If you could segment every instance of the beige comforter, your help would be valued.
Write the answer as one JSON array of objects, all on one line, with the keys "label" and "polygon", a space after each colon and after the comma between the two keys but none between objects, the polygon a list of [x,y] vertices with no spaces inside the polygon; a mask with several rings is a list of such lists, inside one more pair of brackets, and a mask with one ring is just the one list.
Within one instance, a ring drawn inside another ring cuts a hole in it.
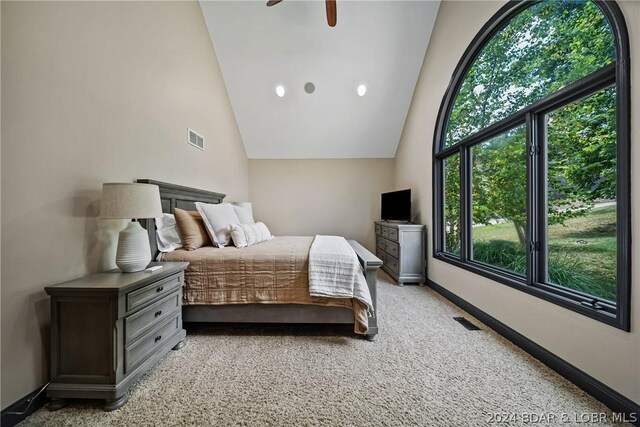
[{"label": "beige comforter", "polygon": [[227,247],[223,248],[205,247],[192,251],[180,249],[164,254],[161,261],[185,261],[190,263],[185,274],[185,286],[183,299],[184,305],[214,305],[258,303],[265,304],[307,304],[327,306],[340,306],[352,309],[355,315],[355,333],[364,334],[368,331],[367,307],[357,299],[314,297],[309,295],[308,264],[309,251],[314,237],[300,236],[282,236],[259,244],[243,248]]}]

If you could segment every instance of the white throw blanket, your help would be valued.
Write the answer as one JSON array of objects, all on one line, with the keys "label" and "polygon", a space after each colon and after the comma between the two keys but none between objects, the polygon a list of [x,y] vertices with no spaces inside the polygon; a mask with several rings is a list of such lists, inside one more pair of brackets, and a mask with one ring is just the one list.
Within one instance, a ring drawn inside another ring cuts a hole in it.
[{"label": "white throw blanket", "polygon": [[356,254],[350,245],[343,237],[335,236],[316,235],[311,247],[309,255],[309,287],[311,296],[339,298],[355,298],[367,306],[369,315],[373,315],[373,308],[372,301],[368,286]]}]

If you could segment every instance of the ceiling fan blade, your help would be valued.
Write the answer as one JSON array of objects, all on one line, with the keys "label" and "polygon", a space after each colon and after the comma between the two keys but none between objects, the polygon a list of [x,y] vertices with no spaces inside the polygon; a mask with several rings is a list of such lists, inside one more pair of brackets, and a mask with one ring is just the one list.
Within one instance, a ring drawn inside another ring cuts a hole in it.
[{"label": "ceiling fan blade", "polygon": [[281,2],[283,0],[270,0],[267,2],[267,6],[270,7],[275,5]]},{"label": "ceiling fan blade", "polygon": [[336,0],[325,0],[327,17],[327,21],[329,26],[334,27],[336,26],[337,20]]}]

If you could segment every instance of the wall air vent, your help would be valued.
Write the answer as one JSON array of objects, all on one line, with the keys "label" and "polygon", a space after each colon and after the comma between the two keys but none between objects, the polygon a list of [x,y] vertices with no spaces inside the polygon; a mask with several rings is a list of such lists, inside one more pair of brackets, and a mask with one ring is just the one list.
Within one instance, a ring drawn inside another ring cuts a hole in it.
[{"label": "wall air vent", "polygon": [[192,145],[202,150],[204,150],[204,139],[202,136],[191,129],[188,129],[188,137],[187,142]]}]

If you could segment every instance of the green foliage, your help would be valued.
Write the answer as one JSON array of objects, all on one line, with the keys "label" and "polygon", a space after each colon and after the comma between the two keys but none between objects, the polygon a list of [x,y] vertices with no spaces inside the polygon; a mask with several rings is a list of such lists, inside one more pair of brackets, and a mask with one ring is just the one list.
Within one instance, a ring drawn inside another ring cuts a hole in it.
[{"label": "green foliage", "polygon": [[600,287],[595,279],[588,271],[585,265],[579,258],[573,257],[568,253],[559,253],[549,259],[548,263],[549,275],[549,282],[562,285],[562,286],[611,300],[615,300],[615,293],[611,294],[608,288]]},{"label": "green foliage", "polygon": [[[559,0],[536,3],[515,16],[489,40],[477,57],[463,80],[449,117],[444,146],[450,146],[461,140],[532,103],[614,62],[615,58],[615,42],[610,25],[599,7],[592,0]],[[549,225],[562,224],[570,219],[586,215],[598,199],[616,199],[616,155],[615,88],[611,87],[547,115],[548,163],[548,207]],[[490,224],[499,219],[513,223],[522,244],[525,238],[526,217],[527,153],[525,129],[521,126],[474,147],[472,152],[473,224]],[[460,238],[460,208],[459,155],[445,160],[445,207],[446,251],[459,254]]]},{"label": "green foliage", "polygon": [[[549,256],[551,268],[551,282],[573,289],[581,290],[595,296],[615,301],[616,289],[616,205],[594,208],[585,216],[568,219],[563,225],[559,224],[549,226]],[[491,263],[495,262],[497,266],[524,274],[525,247],[520,244],[512,223],[490,225],[473,227],[474,251],[480,250],[482,257],[483,245],[493,245],[494,241],[505,242],[508,244],[496,244],[505,252],[518,254],[519,261],[513,263],[509,255],[501,257],[493,256],[484,256],[484,262]],[[579,279],[571,279],[575,273],[566,270],[573,268],[579,271]]]},{"label": "green foliage", "polygon": [[444,211],[444,215],[446,227],[445,234],[445,250],[450,253],[459,255],[460,251],[460,231],[460,159],[460,155],[454,155],[447,158],[444,163],[444,184],[445,190]]},{"label": "green foliage", "polygon": [[478,55],[463,81],[450,115],[445,145],[448,146],[542,98],[547,95],[615,61],[615,43],[611,28],[605,16],[594,2],[585,0],[543,1],[524,10],[509,21],[506,26],[496,33]]},{"label": "green foliage", "polygon": [[510,271],[516,273],[524,275],[526,272],[526,254],[521,245],[511,241],[498,240],[486,241],[481,240],[474,242],[473,255],[474,260]]},{"label": "green foliage", "polygon": [[[561,223],[569,218],[584,215],[589,209],[594,199],[616,199],[616,121],[615,117],[616,99],[615,87],[610,87],[584,99],[561,108],[549,114],[547,122],[548,156],[548,182],[550,223]],[[569,204],[569,209],[561,209]]]},{"label": "green foliage", "polygon": [[490,224],[491,220],[502,219],[508,219],[513,222],[519,237],[523,242],[525,233],[527,193],[526,156],[526,131],[523,125],[473,147],[472,153],[473,219],[475,224]]},{"label": "green foliage", "polygon": [[[549,282],[562,285],[562,286],[611,300],[615,299],[615,292],[610,288],[600,286],[597,280],[589,271],[585,263],[569,252],[556,253],[548,262],[549,274]],[[489,241],[481,240],[474,243],[474,260],[523,275],[526,273],[526,254],[522,245],[512,241],[496,240]]]}]

